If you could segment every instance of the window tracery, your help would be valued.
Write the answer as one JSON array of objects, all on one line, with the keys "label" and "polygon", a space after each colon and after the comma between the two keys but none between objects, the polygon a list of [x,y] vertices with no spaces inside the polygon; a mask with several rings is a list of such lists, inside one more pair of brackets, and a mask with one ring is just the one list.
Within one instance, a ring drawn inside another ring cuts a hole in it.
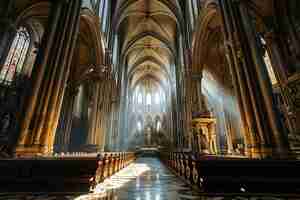
[{"label": "window tracery", "polygon": [[156,104],[160,104],[160,95],[161,94],[157,93],[155,95],[155,102]]},{"label": "window tracery", "polygon": [[16,34],[11,46],[5,62],[1,70],[0,76],[0,80],[1,84],[7,85],[11,85],[13,81],[17,78],[17,76],[21,74],[24,66],[25,59],[29,49],[30,41],[30,36],[26,28],[24,27],[20,27]]},{"label": "window tracery", "polygon": [[138,96],[138,103],[141,104],[142,104],[142,95],[139,91]]},{"label": "window tracery", "polygon": [[147,105],[151,105],[152,103],[151,95],[149,92],[146,97],[146,103]]}]

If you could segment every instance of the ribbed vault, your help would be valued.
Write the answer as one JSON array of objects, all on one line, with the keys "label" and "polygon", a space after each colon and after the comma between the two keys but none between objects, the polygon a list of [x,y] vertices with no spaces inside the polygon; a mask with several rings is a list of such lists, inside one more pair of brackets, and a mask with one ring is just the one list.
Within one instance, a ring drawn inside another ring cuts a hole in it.
[{"label": "ribbed vault", "polygon": [[[144,113],[144,120],[151,114],[150,110],[159,115],[163,115],[165,109],[161,107],[161,109],[155,104],[152,110],[148,109],[147,96],[151,94],[153,103],[159,97],[164,97],[169,98],[168,102],[170,102],[170,95],[175,86],[169,83],[175,82],[176,78],[174,73],[176,60],[178,55],[177,48],[178,39],[181,34],[182,22],[182,15],[177,0],[123,0],[118,2],[117,9],[113,22],[116,31],[120,37],[120,60],[127,82],[125,90],[127,90],[128,98],[135,103],[131,103],[129,110],[133,110],[138,113]],[[141,92],[138,91],[145,91],[143,92],[145,102],[146,110],[139,105],[134,106],[137,103],[136,98]],[[161,102],[167,103],[161,99]],[[162,112],[159,114],[156,111]]]},{"label": "ribbed vault", "polygon": [[134,0],[130,1],[120,1],[117,14],[115,20],[117,31],[122,34],[121,52],[123,63],[127,65],[127,73],[130,81],[129,85],[134,86],[138,80],[148,77],[147,75],[150,74],[165,85],[167,84],[170,78],[171,67],[174,62],[175,48],[175,43],[179,25],[176,9],[177,1],[142,0]]}]

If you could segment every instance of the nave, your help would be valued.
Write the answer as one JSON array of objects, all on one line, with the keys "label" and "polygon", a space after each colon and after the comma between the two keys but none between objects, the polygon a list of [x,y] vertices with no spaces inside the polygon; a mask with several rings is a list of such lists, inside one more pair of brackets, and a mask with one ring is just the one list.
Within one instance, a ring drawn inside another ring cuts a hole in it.
[{"label": "nave", "polygon": [[[300,91],[300,0],[0,0],[0,198],[5,199],[23,199],[27,200],[46,199],[182,199],[282,199],[280,193],[289,194],[300,193]],[[210,197],[202,193],[194,192],[187,186],[187,182],[203,191],[210,187],[228,194]],[[135,161],[144,150],[155,150],[164,164],[176,173],[167,170],[157,159],[141,157]],[[265,193],[263,198],[253,197],[253,192]],[[280,197],[264,197],[277,192]],[[21,190],[31,194],[15,194]],[[243,194],[231,195],[232,190]],[[96,186],[95,193],[88,192]]]},{"label": "nave", "polygon": [[0,194],[0,200],[79,200],[296,200],[300,198],[298,195],[290,195],[260,194],[241,193],[231,194],[204,193],[200,191],[193,189],[180,178],[179,178],[164,165],[161,162],[158,158],[150,157],[141,157],[128,166],[112,176],[106,179],[95,187],[94,191],[85,194],[79,193],[37,193],[39,192],[31,193],[7,194]]}]

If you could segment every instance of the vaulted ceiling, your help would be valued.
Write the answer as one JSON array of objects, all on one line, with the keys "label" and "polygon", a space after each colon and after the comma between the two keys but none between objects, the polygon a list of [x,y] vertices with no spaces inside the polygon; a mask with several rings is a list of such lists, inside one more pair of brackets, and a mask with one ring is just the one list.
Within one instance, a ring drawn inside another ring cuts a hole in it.
[{"label": "vaulted ceiling", "polygon": [[177,0],[120,0],[118,7],[118,11],[115,17],[115,26],[121,37],[121,54],[124,66],[127,66],[127,73],[130,86],[132,87],[136,86],[140,82],[146,79],[159,81],[162,86],[166,86],[170,80],[171,68],[173,65],[176,53],[175,45],[180,29],[180,10]]}]

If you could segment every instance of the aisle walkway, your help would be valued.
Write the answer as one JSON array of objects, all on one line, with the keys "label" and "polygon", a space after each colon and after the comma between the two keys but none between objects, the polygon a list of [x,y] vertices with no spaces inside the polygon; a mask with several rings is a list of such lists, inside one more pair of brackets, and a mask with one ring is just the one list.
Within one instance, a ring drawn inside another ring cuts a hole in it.
[{"label": "aisle walkway", "polygon": [[122,200],[157,200],[196,199],[196,195],[194,191],[193,193],[190,188],[174,175],[156,158],[139,158],[137,161],[105,181],[103,184],[98,185],[94,193],[95,194],[83,195],[75,200],[82,200],[91,198],[93,196],[98,199],[103,197],[103,199]]},{"label": "aisle walkway", "polygon": [[92,193],[80,195],[81,194],[53,194],[37,193],[38,191],[28,194],[0,194],[0,200],[299,200],[299,197],[292,198],[266,197],[259,197],[251,195],[247,196],[239,194],[225,197],[223,196],[206,196],[195,191],[192,191],[190,187],[174,175],[156,158],[139,158],[137,161],[127,167],[97,186],[95,191]]},{"label": "aisle walkway", "polygon": [[262,197],[256,197],[251,195],[247,196],[237,194],[235,195],[225,197],[223,196],[206,196],[198,192],[194,191],[180,179],[173,174],[156,158],[139,158],[137,161],[105,181],[103,184],[98,185],[93,194],[83,195],[74,199],[77,200],[141,200],[281,200],[300,199],[298,198],[294,198]]}]

